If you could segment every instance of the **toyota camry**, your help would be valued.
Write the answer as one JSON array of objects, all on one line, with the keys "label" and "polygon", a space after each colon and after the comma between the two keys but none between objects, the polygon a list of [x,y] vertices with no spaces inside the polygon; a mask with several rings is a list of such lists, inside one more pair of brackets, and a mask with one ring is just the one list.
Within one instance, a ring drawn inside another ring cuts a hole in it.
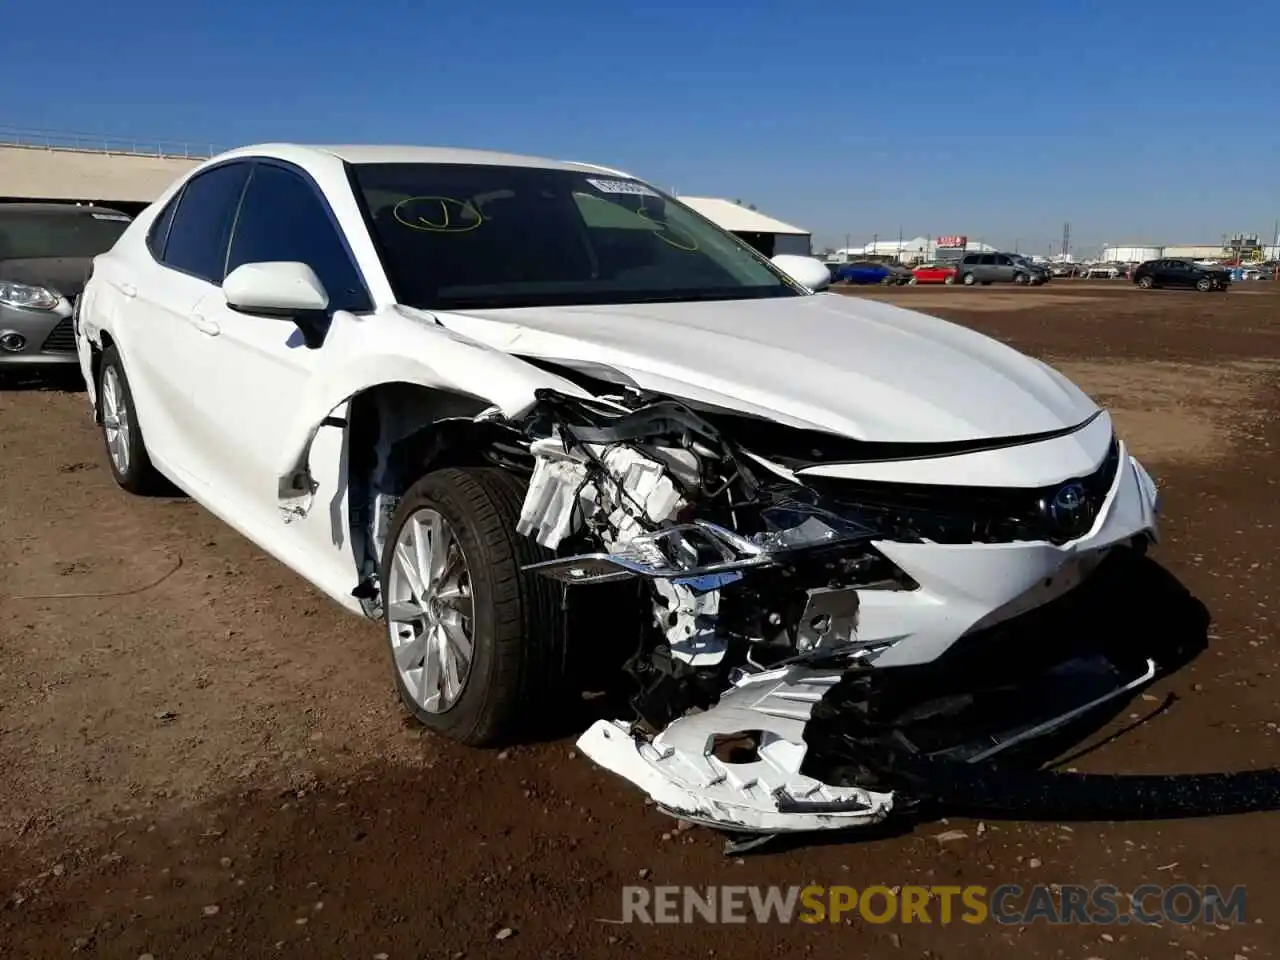
[{"label": "toyota camry", "polygon": [[1065,703],[1039,692],[1068,657],[1035,631],[1156,538],[1158,490],[1099,406],[1051,366],[964,327],[903,308],[825,291],[827,268],[803,256],[766,257],[640,178],[604,166],[453,149],[275,144],[242,148],[208,160],[172,186],[95,262],[78,308],[77,352],[116,482],[141,494],[169,481],[355,614],[383,622],[391,677],[407,711],[432,730],[478,747],[509,741],[580,695],[573,664],[585,656],[614,661],[627,695],[577,741],[588,758],[639,786],[667,813],[730,830],[766,834],[872,824],[906,801],[893,769],[902,755],[986,760],[1151,680],[1158,664],[1119,649],[1089,652],[1106,682]]}]

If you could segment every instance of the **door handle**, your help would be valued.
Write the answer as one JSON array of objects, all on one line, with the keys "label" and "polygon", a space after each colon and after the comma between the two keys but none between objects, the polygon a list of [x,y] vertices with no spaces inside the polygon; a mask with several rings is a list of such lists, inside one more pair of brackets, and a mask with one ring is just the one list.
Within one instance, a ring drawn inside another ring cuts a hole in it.
[{"label": "door handle", "polygon": [[210,336],[217,336],[220,332],[220,325],[215,321],[211,320],[198,312],[191,313],[191,323],[201,332]]},{"label": "door handle", "polygon": [[114,281],[113,286],[123,295],[130,298],[135,297],[137,293],[136,287],[128,283],[120,281]]}]

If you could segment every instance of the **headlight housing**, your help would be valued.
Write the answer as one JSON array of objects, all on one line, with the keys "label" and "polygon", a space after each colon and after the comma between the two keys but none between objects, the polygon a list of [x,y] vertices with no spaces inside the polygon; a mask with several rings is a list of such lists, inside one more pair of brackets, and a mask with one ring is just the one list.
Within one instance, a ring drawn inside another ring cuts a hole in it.
[{"label": "headlight housing", "polygon": [[42,286],[30,285],[12,281],[0,280],[0,304],[12,307],[41,310],[53,310],[62,299],[58,293]]}]

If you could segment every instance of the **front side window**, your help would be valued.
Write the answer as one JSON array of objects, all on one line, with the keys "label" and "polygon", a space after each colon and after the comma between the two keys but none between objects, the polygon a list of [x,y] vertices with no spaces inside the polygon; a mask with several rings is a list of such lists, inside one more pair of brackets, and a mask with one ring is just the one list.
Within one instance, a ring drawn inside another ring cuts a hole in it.
[{"label": "front side window", "polygon": [[352,176],[367,212],[385,267],[400,302],[429,309],[452,309],[749,299],[807,294],[742,242],[669,197],[635,180],[572,170],[464,164],[365,164],[352,167]]},{"label": "front side window", "polygon": [[5,210],[0,206],[0,259],[90,258],[109,251],[130,222],[126,215],[107,212],[79,212],[73,206],[64,211],[27,211]]},{"label": "front side window", "polygon": [[170,227],[163,257],[164,264],[219,285],[224,280],[226,256],[232,224],[250,168],[247,163],[232,163],[214,168],[191,179],[184,188]]},{"label": "front side window", "polygon": [[254,167],[235,226],[227,261],[227,273],[243,264],[270,261],[289,261],[306,263],[316,274],[327,292],[332,310],[362,311],[371,309],[371,300],[324,203],[312,185],[296,173],[273,164],[259,163]]}]

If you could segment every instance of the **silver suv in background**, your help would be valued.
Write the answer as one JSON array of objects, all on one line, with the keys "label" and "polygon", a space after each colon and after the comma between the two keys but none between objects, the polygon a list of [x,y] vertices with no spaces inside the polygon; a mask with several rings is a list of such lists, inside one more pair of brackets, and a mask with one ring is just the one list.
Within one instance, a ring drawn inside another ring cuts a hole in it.
[{"label": "silver suv in background", "polygon": [[110,249],[132,219],[127,215],[111,208],[57,203],[0,202],[0,371],[21,364],[50,365],[77,365],[72,305],[83,289],[94,257]]},{"label": "silver suv in background", "polygon": [[1046,282],[1049,278],[1048,271],[1016,254],[994,252],[974,253],[966,254],[957,266],[960,282],[967,285],[1007,282],[1036,285]]}]

